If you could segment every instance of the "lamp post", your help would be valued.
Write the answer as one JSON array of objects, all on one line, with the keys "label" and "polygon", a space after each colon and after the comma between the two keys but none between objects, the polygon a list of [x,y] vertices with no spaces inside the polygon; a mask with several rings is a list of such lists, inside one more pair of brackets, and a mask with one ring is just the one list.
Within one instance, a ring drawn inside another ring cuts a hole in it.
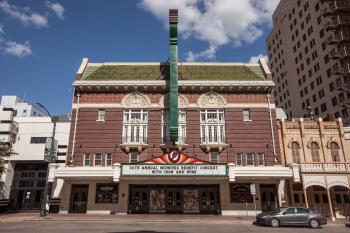
[{"label": "lamp post", "polygon": [[54,156],[55,138],[56,124],[58,117],[56,116],[52,116],[45,106],[39,103],[36,103],[39,107],[43,109],[49,116],[53,124],[53,128],[51,144],[51,149],[47,160],[48,160],[47,174],[46,176],[45,187],[43,197],[41,203],[40,213],[40,217],[45,217],[47,214],[46,205],[47,205],[49,201],[48,192],[49,185],[48,180],[50,164],[51,164],[53,156]]}]

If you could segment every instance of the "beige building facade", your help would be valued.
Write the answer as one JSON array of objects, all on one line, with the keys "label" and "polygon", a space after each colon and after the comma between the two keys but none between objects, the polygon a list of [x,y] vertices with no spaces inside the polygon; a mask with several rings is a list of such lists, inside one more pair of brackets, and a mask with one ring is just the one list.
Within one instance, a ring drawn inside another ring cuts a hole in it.
[{"label": "beige building facade", "polygon": [[317,118],[330,119],[343,118],[344,125],[349,123],[348,103],[350,96],[347,83],[350,71],[349,67],[349,42],[350,34],[348,29],[350,20],[349,14],[350,2],[340,0],[332,1],[310,0],[281,0],[273,15],[273,28],[266,42],[272,77],[276,85],[274,92],[276,106],[284,109],[290,119],[295,118],[313,116]]},{"label": "beige building facade", "polygon": [[324,122],[320,117],[318,121],[312,121],[306,120],[302,119],[291,121],[281,121],[279,125],[283,162],[288,166],[291,164],[299,164],[301,182],[297,183],[289,180],[286,187],[290,196],[288,198],[290,205],[300,205],[315,209],[323,213],[328,217],[333,219],[338,218],[345,218],[349,216],[350,210],[349,188],[350,180],[350,171],[349,140],[345,139],[349,136],[344,131],[342,120]]}]

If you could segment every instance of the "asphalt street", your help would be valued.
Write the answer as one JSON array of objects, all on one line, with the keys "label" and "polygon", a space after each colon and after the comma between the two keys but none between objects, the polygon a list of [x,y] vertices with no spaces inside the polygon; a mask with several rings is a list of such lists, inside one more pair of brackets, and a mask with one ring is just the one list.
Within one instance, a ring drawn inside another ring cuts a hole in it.
[{"label": "asphalt street", "polygon": [[134,222],[130,221],[124,222],[102,221],[24,221],[22,222],[0,222],[0,232],[13,233],[13,232],[30,233],[40,233],[44,232],[53,233],[123,233],[192,233],[196,232],[205,233],[229,233],[242,233],[249,232],[264,233],[268,232],[289,233],[305,233],[315,232],[320,233],[326,232],[333,233],[350,233],[350,228],[345,227],[343,224],[322,226],[322,228],[314,230],[309,228],[301,227],[294,228],[288,227],[272,228],[268,227],[256,226],[247,222],[240,223],[216,222],[202,222],[198,223],[182,222]]}]

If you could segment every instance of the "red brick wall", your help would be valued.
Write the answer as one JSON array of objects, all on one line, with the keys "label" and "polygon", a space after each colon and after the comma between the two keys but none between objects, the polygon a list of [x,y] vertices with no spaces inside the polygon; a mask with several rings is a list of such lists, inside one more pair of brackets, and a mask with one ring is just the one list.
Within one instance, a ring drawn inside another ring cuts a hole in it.
[{"label": "red brick wall", "polygon": [[[122,125],[123,109],[106,109],[106,122],[97,122],[98,108],[94,109],[80,109],[77,127],[75,151],[74,159],[75,165],[81,166],[84,152],[92,155],[95,153],[113,153],[113,162],[129,162],[129,155],[122,150],[119,146],[122,139]],[[273,165],[273,151],[269,115],[268,109],[251,109],[252,122],[243,122],[243,109],[225,109],[226,132],[228,148],[221,153],[220,158],[220,162],[235,162],[235,153],[240,152],[244,153],[251,152],[260,152],[265,153],[267,165]],[[140,161],[153,157],[159,157],[162,153],[160,148],[161,140],[161,109],[149,110],[148,133],[148,141],[149,147],[142,152],[140,156]],[[191,156],[205,160],[209,160],[209,156],[200,147],[200,115],[198,109],[189,109],[187,112],[187,139],[189,147],[186,152]],[[72,145],[75,115],[75,111],[73,111],[68,156],[70,156]],[[278,157],[280,156],[278,135],[277,130],[277,124],[275,118],[275,113],[273,112],[276,145]],[[91,155],[91,160],[90,164],[93,164]]]}]

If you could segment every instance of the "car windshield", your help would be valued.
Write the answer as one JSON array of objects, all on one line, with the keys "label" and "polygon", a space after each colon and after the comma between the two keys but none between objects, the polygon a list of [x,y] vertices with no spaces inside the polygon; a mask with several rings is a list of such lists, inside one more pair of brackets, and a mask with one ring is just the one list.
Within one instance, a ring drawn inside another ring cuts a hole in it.
[{"label": "car windshield", "polygon": [[274,211],[272,212],[279,213],[280,213],[286,210],[288,208],[281,208],[277,209]]}]

